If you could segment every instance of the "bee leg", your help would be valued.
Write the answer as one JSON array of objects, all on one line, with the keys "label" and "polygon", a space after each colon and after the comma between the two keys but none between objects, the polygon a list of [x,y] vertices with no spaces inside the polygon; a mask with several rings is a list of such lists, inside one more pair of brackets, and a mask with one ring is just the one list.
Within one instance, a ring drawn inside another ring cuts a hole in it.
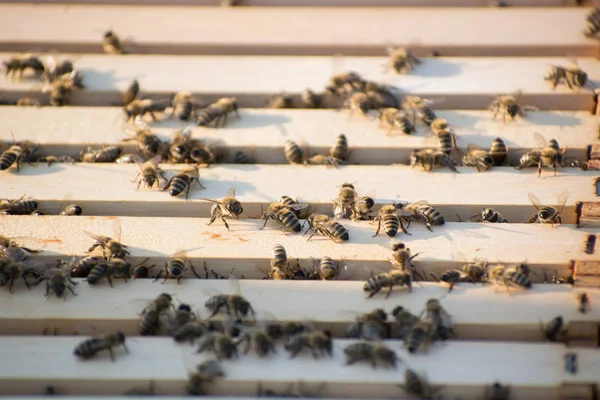
[{"label": "bee leg", "polygon": [[[154,282],[155,282],[162,276],[163,272],[162,270],[161,270],[158,275],[157,275],[153,281]],[[141,314],[143,315],[145,311]]]},{"label": "bee leg", "polygon": [[386,299],[388,299],[391,293],[394,286],[392,283],[389,287],[388,291],[386,295]]},{"label": "bee leg", "polygon": [[376,232],[372,237],[376,237],[379,234],[381,226],[381,220],[378,216],[377,218],[379,218],[378,221],[378,226]]},{"label": "bee leg", "polygon": [[228,231],[230,230],[229,226],[225,218],[226,217],[221,216],[221,220],[222,220],[225,226]]},{"label": "bee leg", "polygon": [[162,280],[161,284],[164,284],[167,280],[169,277],[168,265],[169,264],[165,263],[165,268],[164,273],[165,271],[165,277],[163,281]]},{"label": "bee leg", "polygon": [[109,347],[108,349],[110,357],[112,362],[116,362],[115,361],[114,353],[112,347]]},{"label": "bee leg", "polygon": [[67,289],[71,292],[73,296],[77,296],[78,295],[74,292],[73,288],[72,288],[69,286],[67,286]]},{"label": "bee leg", "polygon": [[192,264],[190,263],[189,265],[192,272],[198,279],[202,279],[198,273],[196,271]]},{"label": "bee leg", "polygon": [[111,288],[113,288],[112,280],[110,272],[108,275],[107,273],[107,279]]}]

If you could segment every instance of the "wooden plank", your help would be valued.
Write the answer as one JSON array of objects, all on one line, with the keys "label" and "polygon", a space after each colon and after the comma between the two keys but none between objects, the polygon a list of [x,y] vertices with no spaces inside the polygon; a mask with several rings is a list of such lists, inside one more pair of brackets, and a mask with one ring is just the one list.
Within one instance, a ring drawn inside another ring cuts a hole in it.
[{"label": "wooden plank", "polygon": [[[146,6],[142,7],[101,5],[3,4],[0,23],[4,28],[0,36],[0,44],[5,51],[26,51],[101,52],[100,40],[103,32],[109,28],[121,35],[132,37],[131,51],[140,54],[224,54],[330,55],[337,53],[348,55],[379,55],[391,43],[417,46],[421,55],[435,50],[446,56],[562,56],[569,53],[578,56],[596,56],[598,42],[584,38],[583,33],[588,8],[509,8],[502,10],[487,8],[363,8],[263,8],[243,7],[228,9],[218,7],[205,8]],[[239,29],[249,21],[262,28],[258,30]],[[459,26],[447,30],[447,21],[460,21]],[[513,28],[506,34],[505,20],[510,20]],[[24,28],[24,20],[37,29]],[[170,19],[164,19],[165,12],[170,15]],[[55,26],[64,26],[59,32]]]},{"label": "wooden plank", "polygon": [[[540,321],[547,323],[559,315],[567,322],[574,321],[600,322],[597,313],[580,314],[578,310],[577,290],[572,290],[569,285],[552,285],[536,284],[529,292],[511,296],[503,292],[495,294],[495,285],[457,285],[449,296],[447,287],[433,283],[415,284],[411,295],[404,289],[396,289],[386,301],[384,293],[365,300],[362,282],[268,281],[240,280],[240,290],[256,311],[258,320],[271,321],[312,320],[317,328],[330,330],[335,337],[345,337],[347,325],[355,320],[359,313],[368,313],[379,307],[390,313],[398,304],[419,316],[429,298],[443,298],[442,304],[453,317],[457,340],[516,341],[539,342],[544,340]],[[139,314],[149,301],[165,291],[176,297],[179,301],[190,305],[205,319],[209,314],[203,305],[211,293],[233,293],[235,287],[226,280],[187,280],[178,285],[173,280],[163,285],[148,280],[138,280],[125,283],[115,281],[113,289],[106,283],[90,286],[82,279],[76,279],[79,283],[74,289],[78,297],[69,296],[65,301],[54,297],[44,302],[42,287],[29,291],[19,282],[14,288],[14,294],[1,289],[0,298],[4,304],[14,304],[19,306],[0,308],[0,335],[41,335],[44,330],[59,335],[72,335],[76,332],[89,332],[92,328],[104,331],[121,330],[128,335],[139,335]],[[600,301],[600,290],[591,289],[587,291],[592,307]],[[340,306],[327,307],[334,297]],[[482,313],[476,304],[485,304],[486,312]],[[89,307],[93,304],[102,304],[102,307]],[[168,334],[161,329],[160,335]]]},{"label": "wooden plank", "polygon": [[[282,350],[268,359],[260,360],[254,355],[244,356],[233,362],[222,362],[227,377],[210,386],[209,395],[256,395],[257,381],[282,388],[301,379],[309,387],[317,387],[325,382],[322,396],[351,397],[367,397],[376,390],[377,396],[389,398],[403,394],[398,385],[403,383],[403,371],[407,366],[419,373],[425,373],[431,385],[444,385],[444,395],[468,399],[480,399],[486,387],[496,381],[511,385],[511,399],[556,398],[561,382],[580,383],[598,383],[597,369],[600,365],[600,354],[596,351],[576,351],[580,371],[575,375],[568,374],[560,361],[564,352],[562,346],[546,344],[516,344],[467,342],[433,346],[428,357],[407,354],[399,342],[388,342],[403,361],[396,370],[379,368],[375,371],[368,365],[345,366],[343,348],[353,342],[345,340],[335,340],[333,358],[323,358],[316,362],[309,356],[299,356],[293,360]],[[154,380],[158,394],[183,395],[188,373],[210,356],[195,353],[187,346],[178,346],[168,339],[137,338],[128,342],[130,354],[119,353],[113,364],[108,357],[82,362],[76,360],[71,353],[82,337],[5,337],[0,339],[2,358],[0,362],[0,390],[7,395],[37,393],[49,383],[67,394],[119,394]],[[264,364],[267,368],[256,368]]]},{"label": "wooden plank", "polygon": [[70,217],[15,217],[2,218],[2,234],[16,239],[24,245],[36,249],[45,249],[35,258],[48,263],[54,263],[57,257],[83,256],[93,242],[82,230],[118,238],[130,247],[132,260],[136,263],[149,256],[160,268],[168,258],[179,249],[186,249],[192,262],[201,272],[204,261],[219,274],[228,276],[234,266],[234,275],[261,279],[269,269],[269,259],[273,245],[280,242],[293,260],[299,257],[302,267],[312,267],[312,258],[319,259],[325,255],[342,260],[342,266],[348,265],[349,273],[345,276],[352,279],[367,279],[370,269],[376,273],[386,271],[391,267],[388,259],[391,255],[390,244],[401,240],[406,242],[414,254],[423,253],[412,261],[418,270],[439,273],[451,268],[458,268],[466,261],[461,257],[471,260],[476,257],[486,259],[490,262],[518,263],[526,261],[535,272],[530,278],[541,283],[546,268],[550,279],[555,269],[559,277],[570,275],[571,259],[593,260],[598,256],[585,254],[585,244],[590,230],[566,226],[553,229],[548,226],[521,224],[503,224],[449,223],[430,232],[414,223],[409,229],[412,236],[400,235],[390,238],[381,234],[373,239],[375,227],[366,222],[355,223],[342,221],[350,233],[350,240],[341,246],[323,238],[313,238],[307,247],[306,238],[299,235],[285,235],[270,223],[264,230],[258,230],[262,225],[259,221],[243,220],[231,222],[232,231],[227,233],[222,224],[206,225],[207,219],[156,218]]},{"label": "wooden plank", "polygon": [[[575,92],[560,84],[554,91],[544,78],[552,65],[568,65],[566,58],[426,58],[413,74],[406,76],[384,71],[385,57],[345,57],[341,63],[336,57],[192,56],[183,58],[163,55],[133,55],[125,57],[87,54],[76,61],[76,67],[82,71],[87,89],[74,92],[72,105],[121,105],[120,91],[125,90],[133,78],[138,78],[145,97],[167,100],[175,91],[188,90],[207,103],[224,96],[236,96],[241,107],[264,107],[269,97],[283,90],[296,97],[307,88],[322,91],[334,73],[353,70],[370,80],[398,87],[400,93],[445,100],[439,104],[438,109],[486,109],[495,95],[522,90],[521,102],[547,110],[591,110],[594,96],[587,90]],[[14,100],[23,96],[32,95],[31,90],[40,91],[40,83],[29,80],[18,81],[0,80],[0,89],[5,100]],[[579,63],[591,81],[600,81],[600,65],[594,58],[580,58]],[[15,54],[0,53],[0,62],[10,58]],[[338,101],[325,104],[330,107],[339,105]]]},{"label": "wooden plank", "polygon": [[600,202],[586,202],[581,204],[581,208],[579,220],[578,222],[579,226],[592,227],[600,227]]},{"label": "wooden plank", "polygon": [[[595,172],[576,169],[565,169],[558,172],[556,178],[548,171],[539,179],[535,169],[516,171],[511,167],[498,168],[486,173],[477,173],[475,168],[459,167],[459,173],[441,170],[430,173],[406,166],[347,166],[332,170],[322,166],[307,167],[290,165],[240,165],[224,164],[200,170],[200,179],[206,190],[191,190],[188,200],[170,197],[167,193],[148,189],[135,190],[136,184],[130,181],[136,177],[138,170],[134,164],[54,164],[49,167],[41,165],[36,168],[25,165],[18,174],[14,167],[3,174],[3,197],[18,199],[25,194],[39,200],[41,211],[57,215],[60,205],[67,196],[86,210],[87,215],[162,216],[179,217],[184,216],[209,217],[211,204],[198,197],[217,199],[225,196],[230,188],[235,188],[237,197],[244,206],[243,218],[259,218],[263,209],[283,195],[296,196],[330,214],[332,201],[337,195],[340,185],[345,182],[357,182],[356,189],[360,195],[373,195],[377,203],[428,201],[439,209],[448,221],[458,221],[457,212],[463,218],[478,214],[485,207],[497,208],[509,222],[525,223],[536,211],[526,195],[534,191],[542,203],[554,204],[559,193],[568,185],[570,196],[562,213],[563,223],[576,223],[576,203],[597,199],[594,189]],[[374,176],[384,177],[388,182],[401,182],[406,189],[399,194],[400,187],[388,185],[372,180]],[[164,169],[180,169],[181,165],[163,165]],[[300,182],[311,182],[309,191]],[[46,185],[51,176],[53,186]],[[105,190],[108,184],[112,190]]]},{"label": "wooden plank", "polygon": [[[254,152],[255,162],[262,164],[286,164],[283,147],[286,140],[309,143],[310,151],[322,154],[328,152],[338,134],[345,133],[352,150],[350,162],[364,165],[375,164],[407,163],[413,150],[438,145],[431,134],[421,125],[419,134],[387,136],[387,128],[379,128],[377,121],[364,118],[348,118],[348,114],[325,110],[284,110],[242,109],[240,119],[234,119],[223,129],[209,129],[193,125],[192,136],[221,141],[231,149],[225,161],[233,162],[236,151]],[[121,108],[70,107],[64,108],[0,107],[0,140],[8,143],[12,142],[11,131],[17,140],[25,138],[43,145],[38,155],[67,155],[78,159],[83,147],[122,144],[121,140],[126,137]],[[468,144],[474,144],[488,149],[496,137],[501,137],[509,148],[509,165],[516,166],[523,152],[536,148],[533,132],[538,132],[547,139],[555,138],[561,146],[568,148],[565,156],[586,160],[590,143],[598,142],[598,119],[586,112],[563,112],[555,111],[530,113],[522,124],[501,122],[492,120],[490,111],[438,111],[437,115],[448,120],[460,137],[459,146],[465,151]],[[151,124],[154,133],[164,141],[168,141],[173,130],[186,125],[173,119]],[[123,151],[135,153],[135,144],[128,144]]]},{"label": "wooden plank", "polygon": [[587,261],[579,260],[574,263],[573,271],[577,286],[586,287],[600,287],[600,261],[596,260],[589,260]]}]

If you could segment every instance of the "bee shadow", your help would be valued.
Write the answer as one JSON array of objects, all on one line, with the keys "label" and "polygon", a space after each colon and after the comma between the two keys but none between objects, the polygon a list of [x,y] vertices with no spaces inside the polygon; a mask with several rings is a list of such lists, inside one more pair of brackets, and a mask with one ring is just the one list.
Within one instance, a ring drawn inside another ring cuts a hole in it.
[{"label": "bee shadow", "polygon": [[49,166],[45,163],[33,163],[31,166],[27,163],[21,163],[19,172],[17,172],[13,164],[13,166],[4,172],[4,174],[8,174],[20,176],[34,176],[51,174],[59,172],[66,168],[68,166],[72,166],[69,164],[60,164],[56,163]]},{"label": "bee shadow", "polygon": [[424,77],[450,77],[460,75],[463,69],[464,63],[456,61],[450,61],[438,58],[430,58],[426,59],[423,59],[421,64],[417,65],[411,72],[410,75]]},{"label": "bee shadow", "polygon": [[291,118],[287,116],[279,114],[267,114],[263,112],[259,113],[249,112],[242,110],[240,113],[240,119],[231,119],[231,126],[228,125],[223,128],[226,129],[229,127],[236,130],[257,128],[274,125],[278,125],[291,122]]},{"label": "bee shadow", "polygon": [[582,119],[570,115],[554,113],[546,112],[539,112],[531,111],[526,114],[525,120],[531,123],[536,125],[565,126],[576,126],[582,124]]}]

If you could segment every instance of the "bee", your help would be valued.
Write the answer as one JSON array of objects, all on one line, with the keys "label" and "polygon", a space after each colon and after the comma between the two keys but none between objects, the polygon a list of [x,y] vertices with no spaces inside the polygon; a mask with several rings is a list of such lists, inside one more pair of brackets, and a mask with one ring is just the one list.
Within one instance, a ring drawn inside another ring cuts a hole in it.
[{"label": "bee", "polygon": [[505,124],[507,115],[512,120],[518,119],[523,120],[526,111],[536,111],[538,108],[531,106],[519,106],[518,101],[521,95],[520,91],[515,95],[506,95],[496,96],[495,100],[491,104],[487,109],[494,113],[492,119],[496,119],[497,115],[501,112],[503,119]]},{"label": "bee", "polygon": [[292,96],[283,92],[281,92],[270,97],[266,108],[281,109],[286,109],[295,108],[295,105]]},{"label": "bee", "polygon": [[416,96],[406,96],[403,100],[401,104],[401,108],[407,113],[412,114],[412,125],[415,125],[418,117],[426,126],[431,126],[437,118],[436,114],[431,107],[435,102],[432,100],[424,99],[420,97]]},{"label": "bee", "polygon": [[398,326],[399,330],[399,337],[404,340],[414,325],[419,321],[419,317],[416,316],[402,306],[396,306],[392,311],[392,315],[394,316],[395,322]]},{"label": "bee", "polygon": [[209,349],[213,351],[218,360],[224,359],[239,358],[237,345],[233,338],[227,334],[216,332],[208,332],[204,337],[198,348],[197,353],[201,353]]},{"label": "bee", "polygon": [[189,192],[191,186],[195,181],[201,189],[206,189],[199,180],[199,171],[197,166],[182,169],[179,173],[171,178],[168,182],[161,190],[164,191],[168,190],[171,197],[172,196],[177,196],[181,194],[185,191],[185,199],[187,200]]},{"label": "bee", "polygon": [[293,210],[304,207],[304,205],[297,204],[285,205],[281,202],[276,202],[270,204],[266,211],[262,215],[264,222],[262,229],[266,226],[267,221],[271,219],[277,223],[281,228],[283,232],[287,234],[286,231],[295,232],[302,232],[302,226]]},{"label": "bee", "polygon": [[178,92],[173,95],[171,102],[172,111],[170,117],[174,115],[181,121],[188,121],[190,117],[197,118],[196,108],[200,107],[200,104],[194,103],[191,92],[181,91],[183,92]]},{"label": "bee", "polygon": [[338,95],[346,93],[350,90],[363,90],[364,86],[366,82],[359,74],[353,71],[349,71],[345,72],[339,73],[333,75],[330,79],[325,89],[328,94]]},{"label": "bee", "polygon": [[344,161],[348,161],[349,155],[350,153],[346,136],[343,134],[341,134],[337,137],[335,145],[330,149],[330,156]]},{"label": "bee", "polygon": [[445,224],[445,221],[442,215],[438,210],[431,206],[429,204],[426,200],[422,200],[408,205],[398,205],[399,208],[404,209],[410,214],[410,219],[419,221],[425,225],[429,231],[432,231],[431,226],[440,226]]},{"label": "bee", "polygon": [[499,223],[508,223],[508,222],[502,215],[502,214],[490,208],[484,208],[481,213],[471,217],[472,218],[479,217],[479,218],[478,222]]},{"label": "bee", "polygon": [[128,354],[129,352],[125,343],[126,339],[125,334],[118,330],[117,332],[106,335],[100,338],[94,338],[83,341],[76,346],[73,353],[77,357],[84,360],[93,358],[101,351],[108,350],[112,361],[115,361],[113,350],[116,347],[121,346]]},{"label": "bee", "polygon": [[394,93],[392,87],[387,85],[380,84],[370,81],[365,83],[364,90],[370,100],[372,105],[372,109],[389,108],[387,107],[395,108],[399,107],[399,103],[398,99]]},{"label": "bee", "polygon": [[374,309],[372,312],[359,316],[355,322],[348,325],[346,332],[347,337],[352,338],[358,338],[366,340],[377,340],[389,337],[388,327],[386,326],[387,314],[383,309]]},{"label": "bee", "polygon": [[110,237],[102,235],[97,235],[85,230],[83,232],[95,240],[95,243],[85,253],[90,253],[97,247],[101,247],[103,251],[105,258],[109,260],[114,257],[123,259],[125,256],[131,253],[125,249],[129,246],[123,244],[116,240]]},{"label": "bee", "polygon": [[577,298],[579,302],[579,307],[578,309],[580,313],[584,314],[590,310],[591,310],[589,297],[587,293],[581,293],[577,295]]},{"label": "bee", "polygon": [[412,281],[411,274],[404,270],[393,269],[389,272],[376,275],[371,274],[371,276],[365,283],[363,289],[364,291],[369,293],[368,298],[372,297],[384,288],[388,288],[388,291],[386,295],[386,300],[390,295],[394,286],[407,286],[409,293],[412,293]]},{"label": "bee", "polygon": [[359,111],[366,116],[370,110],[375,109],[372,100],[366,93],[362,92],[356,92],[351,94],[348,99],[343,102],[342,108],[350,109],[350,118],[354,113],[355,111]]},{"label": "bee", "polygon": [[408,332],[405,341],[405,345],[409,353],[413,354],[418,352],[421,348],[425,348],[426,352],[436,333],[435,334],[436,328],[432,320],[418,320]]},{"label": "bee", "polygon": [[215,142],[213,143],[197,143],[192,146],[189,155],[190,159],[199,164],[206,164],[208,165],[222,161],[226,157],[228,153],[228,148],[224,145]]},{"label": "bee", "polygon": [[158,330],[160,322],[160,315],[173,307],[172,302],[172,296],[166,293],[161,293],[142,311],[139,326],[139,331],[140,335],[145,336],[155,335]]},{"label": "bee", "polygon": [[335,218],[348,218],[353,212],[356,200],[358,196],[354,186],[352,183],[343,183],[339,189],[337,198],[332,200],[333,204],[333,213]]},{"label": "bee", "polygon": [[410,73],[415,66],[422,62],[413,54],[411,50],[403,47],[388,47],[387,51],[390,58],[390,65],[393,70],[398,74],[406,74]]},{"label": "bee", "polygon": [[128,273],[131,267],[129,263],[122,259],[117,257],[112,257],[110,261],[99,263],[93,267],[87,277],[87,284],[94,285],[100,282],[103,278],[107,279],[111,288],[113,287],[112,280],[113,277],[124,277],[127,281]]},{"label": "bee", "polygon": [[122,92],[121,96],[122,102],[122,106],[125,107],[129,105],[130,103],[136,99],[138,95],[140,90],[140,86],[138,80],[134,79],[128,86],[124,92]]},{"label": "bee", "polygon": [[207,360],[197,366],[196,371],[190,374],[188,380],[188,384],[186,388],[187,395],[204,395],[205,393],[204,387],[206,383],[212,384],[215,379],[224,377],[225,373],[220,363],[215,360]]},{"label": "bee", "polygon": [[243,214],[243,209],[242,205],[235,197],[235,188],[229,188],[227,196],[218,201],[210,199],[201,198],[201,200],[209,201],[213,203],[211,210],[211,217],[210,222],[207,224],[210,225],[218,218],[222,220],[227,230],[229,230],[229,226],[226,221],[226,218],[234,218],[239,219],[239,215]]},{"label": "bee", "polygon": [[[308,218],[312,212],[312,207],[292,208],[291,209],[296,215],[300,219],[308,219]],[[286,206],[295,205],[300,205],[297,198],[293,199],[290,197],[285,195],[280,197],[280,202]]]},{"label": "bee", "polygon": [[[210,296],[205,303],[205,307],[212,313],[208,318],[212,318],[213,317],[222,310],[226,311],[228,315],[233,317],[237,320],[241,320],[245,318],[250,314],[255,315],[255,312],[250,303],[246,298],[239,294],[226,295],[224,294]],[[236,285],[239,291],[239,284],[234,279]]]},{"label": "bee", "polygon": [[58,298],[63,298],[66,302],[66,292],[67,288],[71,292],[73,296],[77,296],[72,287],[78,284],[69,277],[69,272],[59,268],[54,268],[48,270],[39,278],[32,282],[33,287],[39,285],[41,282],[46,281],[46,289],[45,296],[47,300],[52,293]]},{"label": "bee", "polygon": [[241,337],[237,344],[245,343],[243,354],[248,354],[251,346],[259,357],[265,357],[272,353],[277,353],[275,344],[266,331],[258,328],[251,329],[243,328],[241,332]]},{"label": "bee", "polygon": [[457,173],[459,172],[456,168],[452,159],[446,152],[430,149],[416,150],[416,149],[411,153],[410,160],[411,158],[410,164],[413,169],[416,165],[420,165],[424,171],[434,172],[433,171],[434,166],[447,166],[452,171]]},{"label": "bee", "polygon": [[16,171],[19,172],[20,166],[21,161],[30,161],[36,152],[39,148],[39,146],[29,141],[23,141],[18,143],[14,143],[11,147],[0,154],[0,170],[6,170],[16,163]]},{"label": "bee", "polygon": [[391,135],[394,129],[397,129],[403,133],[408,135],[416,131],[415,127],[408,117],[406,112],[399,110],[396,108],[381,108],[378,110],[379,116],[378,116],[380,127],[383,123],[390,127],[387,136]]},{"label": "bee", "polygon": [[411,369],[407,368],[404,377],[405,381],[404,390],[411,398],[422,399],[433,399],[436,394],[444,387],[439,387],[435,388],[431,386],[425,381],[423,377],[419,376],[416,372]]},{"label": "bee", "polygon": [[143,118],[146,114],[150,114],[153,121],[157,121],[155,113],[161,112],[165,112],[168,106],[165,102],[157,102],[151,99],[135,99],[122,108],[126,118],[126,122],[134,120],[139,116]]},{"label": "bee", "polygon": [[412,256],[410,248],[407,248],[405,244],[401,242],[397,242],[391,246],[393,252],[392,257],[390,260],[393,265],[398,268],[409,271],[420,278],[420,274],[416,273],[412,260],[422,253],[418,253]]},{"label": "bee", "polygon": [[157,265],[153,265],[155,264],[148,266],[144,264],[150,259],[148,258],[147,258],[141,262],[137,265],[131,270],[131,277],[134,279],[138,279],[149,278],[150,276],[150,269],[151,269]]},{"label": "bee", "polygon": [[564,333],[564,320],[562,316],[557,316],[544,327],[541,323],[542,332],[546,340],[553,342],[557,342],[561,340]]},{"label": "bee", "polygon": [[290,337],[284,347],[290,354],[290,359],[294,358],[305,349],[310,350],[313,358],[317,359],[322,355],[327,355],[332,358],[333,352],[333,342],[331,333],[328,331],[311,331],[299,333]]},{"label": "bee", "polygon": [[453,288],[457,283],[464,282],[468,281],[474,283],[473,279],[465,272],[461,270],[447,270],[440,276],[439,280],[445,283],[449,284],[449,294],[453,289]]},{"label": "bee", "polygon": [[[600,9],[595,7],[587,16],[587,26],[584,32],[584,35],[589,38],[597,38],[597,35],[600,30]],[[582,5],[583,1],[577,1],[577,5]]]},{"label": "bee", "polygon": [[304,166],[315,165],[324,165],[330,167],[336,168],[340,165],[346,165],[346,162],[343,161],[331,156],[317,155],[307,158],[304,162]]},{"label": "bee", "polygon": [[319,271],[319,275],[322,280],[332,280],[338,278],[341,274],[342,270],[340,267],[340,262],[335,262],[328,256],[322,256],[321,260],[317,260],[313,259],[313,263],[315,267],[315,270]]},{"label": "bee", "polygon": [[301,93],[300,98],[301,103],[304,108],[309,108],[311,109],[320,108],[323,99],[323,95],[314,93],[311,89],[306,89]]},{"label": "bee", "polygon": [[575,59],[571,59],[571,64],[567,67],[557,66],[553,66],[550,72],[545,76],[544,80],[552,82],[552,88],[555,89],[557,85],[563,81],[568,85],[569,89],[573,90],[576,88],[584,88],[588,80],[588,74],[580,68]]},{"label": "bee", "polygon": [[298,144],[291,140],[287,140],[284,145],[284,153],[287,161],[291,164],[304,164],[304,153]]},{"label": "bee", "polygon": [[135,159],[136,155],[131,153],[127,153],[118,157],[115,161],[118,164],[130,164],[135,163]]},{"label": "bee", "polygon": [[85,150],[80,153],[80,158],[81,162],[94,163],[110,163],[115,162],[120,155],[122,151],[121,147],[117,146],[109,146],[95,151],[88,147],[87,151]]},{"label": "bee", "polygon": [[173,338],[175,342],[180,343],[189,340],[191,345],[193,345],[196,339],[201,337],[205,335],[209,332],[217,330],[213,322],[203,321],[198,319],[194,319],[182,325],[173,332]]},{"label": "bee", "polygon": [[432,321],[435,327],[435,332],[433,336],[436,339],[447,340],[451,336],[456,337],[454,332],[452,319],[450,315],[442,306],[438,299],[433,298],[426,301],[425,315],[425,319]]},{"label": "bee", "polygon": [[50,84],[45,87],[42,91],[45,92],[50,91],[50,106],[63,106],[71,104],[71,97],[74,89],[80,89],[84,88],[82,75],[79,71],[75,70],[70,73],[66,74],[60,76]]},{"label": "bee", "polygon": [[104,257],[94,256],[89,256],[83,258],[76,262],[71,266],[70,275],[75,278],[87,278],[87,277],[96,265],[105,263]]},{"label": "bee", "polygon": [[156,136],[152,132],[150,127],[136,118],[135,123],[135,128],[132,136],[121,140],[122,142],[135,141],[138,152],[145,158],[152,158],[162,153],[163,147],[162,141]]},{"label": "bee", "polygon": [[14,282],[20,278],[22,279],[28,289],[30,289],[30,284],[27,278],[38,278],[39,276],[34,267],[30,266],[28,262],[19,258],[20,256],[16,248],[6,248],[2,250],[3,257],[0,257],[0,286],[4,286],[9,285],[8,289],[10,293],[13,293],[12,289]]},{"label": "bee", "polygon": [[50,56],[45,59],[44,64],[44,71],[42,74],[42,78],[46,83],[51,83],[61,76],[71,73],[75,70],[73,62],[71,60],[65,59],[60,62],[57,61],[55,57]]},{"label": "bee", "polygon": [[538,165],[538,177],[541,177],[542,168],[545,166],[552,167],[554,171],[554,176],[556,176],[556,167],[559,166],[564,167],[564,153],[567,149],[560,149],[557,142],[553,139],[548,142],[539,134],[535,132],[534,139],[539,148],[531,150],[524,154],[520,159],[519,166],[515,167],[517,170]]},{"label": "bee", "polygon": [[55,163],[69,163],[74,165],[75,161],[72,157],[68,156],[61,156],[45,155],[47,156],[43,156],[37,157],[36,162],[43,162],[48,164],[48,167]]},{"label": "bee", "polygon": [[222,98],[211,104],[202,111],[198,116],[196,121],[198,126],[208,126],[209,124],[214,122],[214,127],[222,127],[226,124],[229,113],[234,112],[239,119],[237,98],[233,97],[230,98]]},{"label": "bee", "polygon": [[174,315],[171,319],[175,329],[177,329],[190,322],[198,320],[198,316],[193,312],[191,306],[187,304],[182,303],[176,308]]},{"label": "bee", "polygon": [[179,250],[173,255],[165,265],[164,270],[159,273],[153,281],[157,281],[162,276],[164,271],[165,279],[160,283],[165,283],[169,278],[176,279],[178,284],[180,284],[180,280],[185,278],[183,275],[188,268],[186,267],[186,263],[188,264],[189,268],[195,276],[199,279],[202,279],[197,273],[194,268],[185,251]]},{"label": "bee", "polygon": [[358,342],[345,347],[344,352],[346,359],[346,365],[350,365],[360,361],[366,361],[371,363],[372,368],[376,368],[378,363],[380,363],[389,368],[396,368],[397,361],[400,361],[395,352],[382,343],[364,342]]},{"label": "bee", "polygon": [[399,229],[404,233],[410,235],[404,226],[403,221],[407,221],[404,216],[400,217],[396,214],[397,208],[395,204],[390,205],[385,205],[380,208],[378,216],[374,219],[378,222],[378,226],[376,232],[373,236],[374,237],[378,235],[380,231],[382,222],[384,227],[384,232],[390,237],[394,237],[397,233]]},{"label": "bee", "polygon": [[22,54],[10,58],[2,63],[5,71],[5,77],[11,74],[11,79],[15,80],[14,79],[16,74],[18,73],[18,80],[21,80],[24,72],[29,69],[33,71],[36,76],[42,75],[45,70],[44,64],[38,57],[31,54]]},{"label": "bee", "polygon": [[38,206],[38,202],[34,200],[30,196],[28,199],[25,195],[16,200],[1,201],[0,205],[0,209],[6,209],[10,211],[12,215],[27,215],[31,214],[36,211]]},{"label": "bee", "polygon": [[102,44],[103,51],[108,54],[122,54],[120,55],[128,54],[128,51],[124,47],[120,39],[112,30],[109,30],[104,33]]},{"label": "bee", "polygon": [[266,324],[264,329],[272,340],[284,339],[286,340],[295,335],[302,333],[308,332],[314,330],[311,323],[304,323],[297,321],[290,321],[282,322],[276,321],[278,322],[271,322]]},{"label": "bee", "polygon": [[161,180],[165,181],[166,180],[162,174],[162,172],[158,167],[161,160],[161,155],[158,155],[153,158],[145,162],[137,155],[134,159],[139,171],[138,173],[132,182],[138,181],[138,184],[136,190],[138,190],[142,182],[144,183],[146,187],[151,188],[155,185],[160,186],[160,182]]},{"label": "bee", "polygon": [[490,153],[494,161],[494,166],[501,166],[505,164],[507,159],[507,155],[508,153],[507,148],[504,142],[501,138],[497,137],[493,142],[490,148],[489,155]]},{"label": "bee", "polygon": [[463,165],[468,166],[475,166],[478,172],[485,172],[489,170],[494,164],[494,159],[490,153],[474,145],[469,144],[467,148],[467,154],[463,158]]},{"label": "bee", "polygon": [[370,196],[364,196],[359,198],[355,201],[353,209],[352,218],[354,221],[359,220],[369,220],[373,218],[368,215],[372,210],[376,202]]},{"label": "bee", "polygon": [[510,287],[515,287],[523,289],[531,289],[532,285],[531,279],[524,273],[513,267],[507,267],[503,265],[498,265],[490,268],[488,272],[488,277],[490,281],[495,281],[497,286],[495,291],[497,292],[499,288],[499,284],[503,284],[506,288],[509,294],[511,294]]},{"label": "bee", "polygon": [[538,198],[532,193],[528,193],[529,198],[532,203],[537,210],[537,213],[533,217],[529,219],[528,223],[533,223],[537,221],[540,223],[550,224],[554,225],[556,223],[562,224],[562,220],[560,215],[568,199],[569,195],[568,191],[565,190],[558,195],[558,202],[560,205],[558,209],[552,206],[542,206]]},{"label": "bee", "polygon": [[323,214],[313,214],[308,219],[309,228],[305,234],[312,230],[312,232],[308,238],[307,241],[311,239],[316,233],[328,237],[335,242],[338,243],[349,240],[349,232],[344,226],[337,222],[332,220],[327,216]]},{"label": "bee", "polygon": [[506,386],[502,385],[498,382],[496,382],[490,387],[486,388],[485,400],[509,400],[510,388]]},{"label": "bee", "polygon": [[22,97],[24,98],[19,98],[16,103],[17,106],[24,107],[38,107],[38,108],[42,106],[40,101],[38,99],[27,97]]}]

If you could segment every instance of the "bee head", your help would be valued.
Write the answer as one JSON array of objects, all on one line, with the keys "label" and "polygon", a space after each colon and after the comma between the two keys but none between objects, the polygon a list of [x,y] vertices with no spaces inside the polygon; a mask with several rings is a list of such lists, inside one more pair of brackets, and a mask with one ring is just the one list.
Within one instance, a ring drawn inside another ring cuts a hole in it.
[{"label": "bee head", "polygon": [[112,31],[112,30],[107,30],[104,34],[104,38],[109,38],[115,35],[114,34]]},{"label": "bee head", "polygon": [[402,306],[396,306],[392,311],[392,315],[395,317],[403,312],[406,309]]},{"label": "bee head", "polygon": [[549,211],[544,209],[539,212],[539,217],[543,219],[547,219],[553,214]]},{"label": "bee head", "polygon": [[403,242],[399,242],[391,245],[391,247],[393,251],[398,251],[398,250],[406,248],[406,246]]},{"label": "bee head", "polygon": [[125,341],[125,335],[122,331],[118,331],[116,332],[116,336],[117,338],[119,343],[124,343]]},{"label": "bee head", "polygon": [[491,218],[493,214],[493,210],[490,208],[486,208],[482,210],[481,216],[485,219]]},{"label": "bee head", "polygon": [[386,321],[387,319],[387,313],[382,309],[376,309],[374,312],[378,319],[382,321]]},{"label": "bee head", "polygon": [[180,304],[178,307],[178,311],[192,312],[191,307],[187,304]]},{"label": "bee head", "polygon": [[227,210],[232,214],[236,216],[238,216],[243,212],[243,208],[240,202],[236,200],[237,201],[230,202],[227,206]]}]

